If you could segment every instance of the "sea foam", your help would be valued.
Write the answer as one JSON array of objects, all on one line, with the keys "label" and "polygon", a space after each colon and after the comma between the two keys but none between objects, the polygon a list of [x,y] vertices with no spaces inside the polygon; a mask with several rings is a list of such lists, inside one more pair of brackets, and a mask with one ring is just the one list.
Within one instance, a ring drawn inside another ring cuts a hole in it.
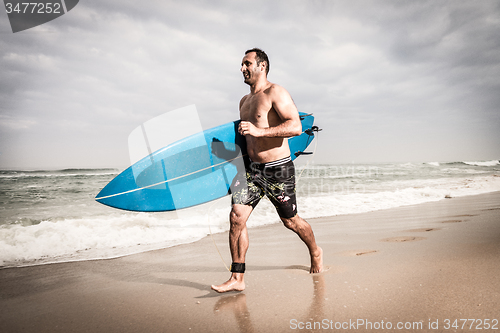
[{"label": "sea foam", "polygon": [[[175,212],[153,213],[140,213],[121,211],[101,205],[93,200],[94,194],[118,173],[107,170],[69,170],[62,172],[3,172],[4,180],[0,185],[0,199],[2,203],[0,233],[0,266],[7,267],[66,261],[109,258],[193,242],[212,234],[229,230],[228,216],[230,209],[229,196],[203,205]],[[297,193],[299,214],[306,219],[317,217],[359,213],[441,200],[448,198],[500,191],[500,169],[495,161],[481,162],[363,165],[311,165],[297,168]],[[280,222],[273,205],[267,200],[262,200],[247,222],[250,228]]]}]

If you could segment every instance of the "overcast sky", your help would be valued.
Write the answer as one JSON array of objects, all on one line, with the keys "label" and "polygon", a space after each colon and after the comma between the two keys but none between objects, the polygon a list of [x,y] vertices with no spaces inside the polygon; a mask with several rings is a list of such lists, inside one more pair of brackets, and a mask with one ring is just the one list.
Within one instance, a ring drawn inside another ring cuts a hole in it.
[{"label": "overcast sky", "polygon": [[472,161],[500,159],[500,0],[458,1],[364,1],[360,0],[324,1],[315,0],[287,1],[169,1],[81,0],[75,8],[61,17],[43,25],[13,34],[5,10],[0,11],[0,168],[128,167],[129,161],[127,141],[131,131],[145,121],[169,111],[192,104],[196,105],[204,129],[237,119],[239,99],[249,91],[239,70],[244,51],[259,46],[268,53],[271,62],[269,80],[286,88],[291,94],[299,110],[314,114],[321,129],[315,163]]}]

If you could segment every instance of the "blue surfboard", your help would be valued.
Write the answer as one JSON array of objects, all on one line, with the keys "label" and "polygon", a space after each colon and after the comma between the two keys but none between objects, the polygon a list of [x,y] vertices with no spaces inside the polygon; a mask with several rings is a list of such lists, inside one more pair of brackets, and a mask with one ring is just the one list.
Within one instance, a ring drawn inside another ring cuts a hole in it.
[{"label": "blue surfboard", "polygon": [[[150,212],[169,211],[185,208],[205,203],[220,198],[229,194],[232,181],[238,172],[243,170],[244,166],[243,159],[246,155],[245,139],[237,131],[239,120],[203,131],[187,137],[166,146],[143,158],[125,170],[108,183],[95,198],[100,203],[116,208],[132,211]],[[302,128],[302,134],[288,139],[292,160],[302,154],[314,138],[314,131],[318,128],[313,126],[314,118],[311,114],[300,113]]]}]

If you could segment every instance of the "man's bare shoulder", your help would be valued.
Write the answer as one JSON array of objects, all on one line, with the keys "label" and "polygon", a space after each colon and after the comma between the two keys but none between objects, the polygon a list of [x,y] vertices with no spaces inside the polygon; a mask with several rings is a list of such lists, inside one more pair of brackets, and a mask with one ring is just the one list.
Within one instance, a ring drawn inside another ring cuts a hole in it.
[{"label": "man's bare shoulder", "polygon": [[291,104],[294,105],[292,98],[288,91],[283,87],[277,84],[273,84],[267,89],[270,91],[266,92],[270,100],[273,104],[273,107],[279,112],[283,111],[283,107]]},{"label": "man's bare shoulder", "polygon": [[243,96],[240,101],[240,109],[241,107],[244,103],[247,98],[248,98],[249,94],[248,94],[244,96]]},{"label": "man's bare shoulder", "polygon": [[290,98],[291,97],[288,91],[283,87],[277,84],[273,84],[267,89],[266,90],[266,94],[273,100],[286,98]]},{"label": "man's bare shoulder", "polygon": [[279,85],[274,83],[270,83],[269,87],[268,88],[267,87],[265,92],[268,94],[279,94],[287,91],[286,90],[286,89]]}]

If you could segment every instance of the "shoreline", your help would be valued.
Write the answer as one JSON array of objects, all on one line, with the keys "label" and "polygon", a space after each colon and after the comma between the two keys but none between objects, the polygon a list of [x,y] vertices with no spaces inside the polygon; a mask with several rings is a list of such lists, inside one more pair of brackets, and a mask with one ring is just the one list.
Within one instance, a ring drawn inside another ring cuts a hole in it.
[{"label": "shoreline", "polygon": [[[122,257],[127,255],[189,243],[209,235],[208,223],[216,233],[228,229],[229,197],[177,212],[164,212],[152,214],[144,214],[113,209],[95,202],[94,195],[113,177],[96,169],[88,173],[84,168],[82,172],[63,172],[36,174],[7,174],[3,186],[12,198],[2,197],[8,204],[5,208],[0,231],[5,241],[0,243],[0,268],[30,266],[42,264]],[[497,165],[487,167],[466,165],[461,162],[440,167],[408,163],[400,165],[388,164],[372,170],[369,165],[352,164],[347,166],[331,165],[306,168],[305,177],[297,184],[299,212],[305,219],[320,216],[336,216],[380,210],[438,200],[442,200],[446,196],[459,197],[500,190],[500,179]],[[248,224],[251,228],[272,223],[280,224],[274,207],[265,199],[252,215]]]},{"label": "shoreline", "polygon": [[[132,255],[136,255],[153,251],[164,250],[174,247],[192,244],[214,236],[213,235],[226,233],[229,231],[221,231],[212,234],[210,233],[201,238],[184,243],[179,243],[165,247],[155,244],[145,244],[143,249],[132,250],[123,248],[117,250],[111,249],[107,249],[101,250],[110,253],[118,253],[116,254],[110,254],[101,257],[98,255],[93,256],[86,254],[80,257],[75,254],[77,253],[51,258],[46,258],[21,261],[18,265],[8,261],[6,265],[0,265],[0,271],[4,269],[21,268],[31,267],[45,265],[60,264],[87,261],[105,260],[118,259]],[[473,197],[478,195],[494,193],[496,192],[486,192],[488,193],[475,194],[453,197],[445,197],[436,201],[428,201],[419,203],[405,204],[395,207],[383,208],[361,212],[348,213],[329,216],[325,216],[305,218],[308,221],[320,221],[324,219],[330,219],[353,216],[376,212],[383,212],[389,210],[417,206],[439,202],[445,200],[468,197]],[[249,230],[261,228],[265,228],[269,226],[281,225],[277,214],[275,220],[277,221],[261,225],[249,226]],[[100,250],[96,249],[88,249],[92,252],[99,252]]]},{"label": "shoreline", "polygon": [[[192,243],[115,258],[6,268],[0,270],[0,325],[8,331],[31,332],[107,332],[174,331],[178,332],[233,331],[248,332],[269,331],[284,332],[300,330],[316,322],[325,326],[308,330],[336,330],[335,323],[343,323],[360,319],[373,323],[422,323],[407,331],[424,331],[437,321],[439,331],[446,330],[445,321],[466,318],[499,320],[500,296],[500,258],[500,191],[369,212],[308,219],[325,254],[324,262],[326,272],[308,275],[309,260],[307,249],[295,235],[278,223],[249,229],[250,245],[247,257],[246,290],[240,293],[218,294],[210,290],[210,285],[224,282],[229,276],[209,236]],[[212,235],[226,264],[230,263],[226,232]],[[358,331],[370,331],[369,327],[358,327]]]}]

